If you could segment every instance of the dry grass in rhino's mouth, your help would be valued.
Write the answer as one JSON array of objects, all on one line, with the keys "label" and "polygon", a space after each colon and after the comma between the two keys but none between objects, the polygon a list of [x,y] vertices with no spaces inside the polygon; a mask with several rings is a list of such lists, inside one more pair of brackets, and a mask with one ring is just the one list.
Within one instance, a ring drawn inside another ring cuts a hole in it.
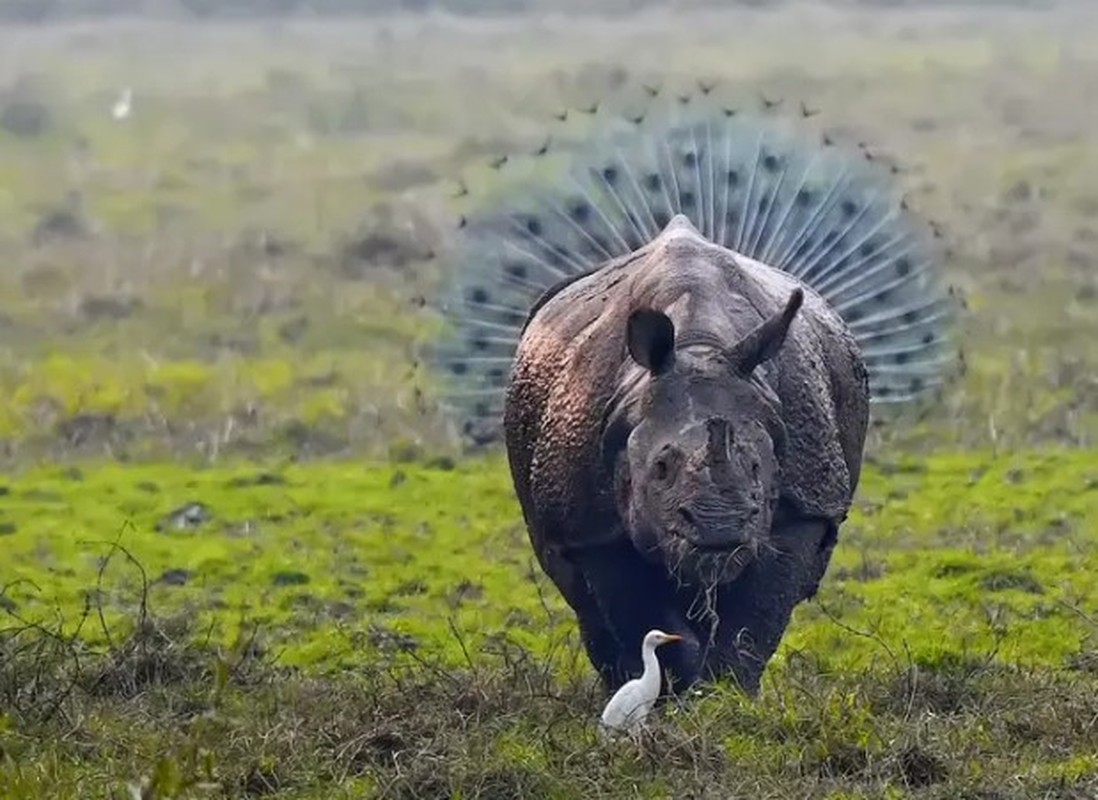
[{"label": "dry grass in rhino's mouth", "polygon": [[683,534],[672,529],[667,532],[681,545],[685,545],[692,551],[710,556],[719,556],[723,555],[733,558],[741,556],[741,554],[753,557],[758,552],[758,546],[756,542],[741,543],[732,545],[724,544],[708,544],[696,543]]}]

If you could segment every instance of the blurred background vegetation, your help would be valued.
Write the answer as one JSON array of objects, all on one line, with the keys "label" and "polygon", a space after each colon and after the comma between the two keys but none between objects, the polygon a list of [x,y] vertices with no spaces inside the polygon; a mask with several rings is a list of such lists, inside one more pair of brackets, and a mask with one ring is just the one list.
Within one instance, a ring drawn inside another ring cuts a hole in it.
[{"label": "blurred background vegetation", "polygon": [[1087,445],[1098,413],[1093,213],[1098,159],[1086,140],[1097,77],[1086,7],[1054,11],[980,6],[926,6],[901,12],[806,3],[801,5],[644,11],[622,18],[534,14],[470,19],[433,13],[210,25],[168,19],[8,26],[0,29],[0,286],[0,458],[11,466],[36,457],[267,454],[382,456],[454,449],[449,423],[427,403],[433,376],[414,365],[435,323],[424,309],[448,264],[440,259],[462,207],[452,198],[460,176],[478,180],[472,201],[485,197],[484,164],[501,154],[533,151],[563,107],[588,105],[627,84],[648,81],[689,88],[699,75],[718,79],[723,103],[754,104],[760,92],[823,109],[819,123],[849,147],[863,141],[904,168],[897,180],[918,212],[937,220],[953,253],[945,269],[969,302],[961,320],[966,372],[922,418],[880,427],[873,442],[899,439],[906,454],[944,443],[996,448],[1034,442]]},{"label": "blurred background vegetation", "polygon": [[[0,0],[0,20],[14,22],[35,22],[132,16],[208,19],[241,19],[265,17],[315,16],[349,16],[434,11],[463,15],[490,15],[524,12],[588,12],[596,14],[612,14],[650,9],[743,8],[777,7],[797,4],[792,0],[662,0]],[[907,9],[932,5],[953,6],[973,5],[1048,8],[1058,0],[889,0],[818,0],[835,6]]]}]

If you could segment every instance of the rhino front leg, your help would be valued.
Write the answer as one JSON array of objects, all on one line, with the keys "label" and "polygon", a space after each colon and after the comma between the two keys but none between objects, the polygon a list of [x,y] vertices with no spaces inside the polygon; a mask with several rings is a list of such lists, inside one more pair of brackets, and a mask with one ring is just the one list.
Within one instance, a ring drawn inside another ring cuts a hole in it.
[{"label": "rhino front leg", "polygon": [[732,673],[744,690],[752,696],[757,695],[765,668],[780,643],[796,605],[815,596],[820,582],[827,569],[837,536],[837,526],[829,520],[798,518],[787,515],[775,524],[770,541],[757,560],[732,583],[720,590],[717,601],[718,624],[715,649],[708,654],[705,672],[714,677]]},{"label": "rhino front leg", "polygon": [[609,690],[614,691],[630,678],[638,677],[643,670],[641,659],[641,644],[646,633],[654,628],[681,635],[685,640],[661,646],[658,656],[665,673],[670,673],[672,689],[678,692],[698,679],[701,672],[701,649],[697,637],[681,611],[667,574],[643,559],[628,540],[622,540],[570,552],[568,558],[582,574],[592,602],[586,613],[579,613],[588,654]]},{"label": "rhino front leg", "polygon": [[629,673],[630,665],[623,662],[622,653],[613,632],[608,626],[583,574],[577,565],[551,548],[536,548],[541,566],[576,615],[582,642],[589,659],[606,686],[614,685],[619,676]]}]

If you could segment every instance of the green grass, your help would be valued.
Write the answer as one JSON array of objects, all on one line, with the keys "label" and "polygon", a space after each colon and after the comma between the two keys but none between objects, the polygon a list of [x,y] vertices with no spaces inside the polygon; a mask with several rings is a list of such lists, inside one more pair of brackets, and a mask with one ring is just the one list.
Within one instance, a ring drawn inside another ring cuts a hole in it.
[{"label": "green grass", "polygon": [[[343,462],[257,467],[247,464],[199,468],[167,465],[37,469],[4,486],[5,507],[0,515],[11,582],[4,602],[26,620],[45,623],[56,613],[74,622],[95,592],[110,630],[127,623],[143,600],[170,615],[187,611],[206,639],[227,645],[241,636],[240,622],[261,626],[260,641],[286,664],[343,669],[370,655],[363,643],[386,632],[405,637],[456,667],[464,660],[451,626],[476,648],[487,638],[506,635],[535,652],[570,615],[534,563],[505,464],[479,460],[454,464],[374,466]],[[999,458],[977,453],[936,455],[912,464],[870,466],[820,602],[803,607],[786,646],[811,653],[839,673],[882,653],[876,642],[854,638],[828,615],[837,614],[845,626],[889,632],[892,647],[929,661],[996,647],[1008,662],[1063,666],[1086,643],[1079,610],[1098,593],[1098,521],[1086,513],[1098,503],[1097,452],[1058,450]],[[172,513],[200,503],[201,517],[192,523]],[[87,629],[93,639],[104,633],[93,625]]]},{"label": "green grass", "polygon": [[[141,597],[170,613],[188,609],[207,634],[227,643],[238,637],[238,621],[262,625],[269,648],[277,649],[285,663],[349,666],[366,653],[362,643],[387,631],[413,637],[431,651],[449,640],[444,611],[472,632],[525,631],[525,643],[535,644],[546,623],[533,587],[520,577],[530,573],[528,548],[507,479],[498,465],[369,468],[345,463],[258,471],[253,465],[197,470],[180,467],[104,467],[90,472],[33,474],[11,487],[5,521],[17,531],[9,541],[21,543],[10,562],[15,578],[28,581],[6,595],[19,609],[26,605],[40,616],[59,601],[63,616],[78,618],[87,592],[97,585],[100,559],[110,552],[110,544],[92,540],[113,525],[118,529],[112,538],[143,566],[144,575],[119,554],[101,579],[116,600],[104,604],[109,623],[131,617]],[[187,503],[202,503],[212,519],[193,526],[162,521]],[[49,584],[44,609],[31,585]]]},{"label": "green grass", "polygon": [[[45,130],[0,133],[0,610],[0,797],[125,797],[125,783],[150,778],[149,797],[431,797],[1092,798],[1098,790],[1098,279],[1094,252],[1098,170],[1084,98],[1098,81],[1093,22],[1071,12],[937,11],[878,14],[800,8],[789,11],[696,11],[622,19],[393,20],[192,27],[166,23],[0,30],[0,112],[22,102],[49,112]],[[900,160],[913,205],[942,221],[955,254],[946,267],[969,301],[961,326],[967,369],[936,407],[873,427],[857,501],[817,600],[799,607],[755,702],[722,685],[670,704],[641,744],[607,746],[594,735],[601,698],[568,610],[534,562],[502,455],[463,456],[429,397],[431,376],[412,365],[434,322],[417,308],[441,278],[437,259],[461,205],[449,199],[457,172],[468,173],[476,202],[499,188],[483,162],[502,151],[541,145],[550,113],[603,96],[619,78],[688,84],[696,75],[719,76],[730,103],[754,103],[759,91],[824,109],[824,125]],[[107,110],[121,85],[135,87],[135,116],[117,125]],[[172,514],[194,503],[199,522],[176,526]]]},{"label": "green grass", "polygon": [[[1098,776],[1093,719],[1098,628],[1087,610],[1098,592],[1097,452],[1061,449],[999,458],[980,452],[869,465],[858,503],[818,600],[799,608],[755,706],[727,688],[669,714],[641,753],[609,751],[591,737],[599,701],[566,608],[533,564],[504,466],[499,460],[367,466],[355,463],[228,465],[201,469],[164,465],[37,469],[5,485],[1,525],[11,581],[2,598],[21,643],[35,629],[48,632],[49,655],[14,647],[8,651],[8,671],[33,671],[45,688],[30,691],[9,673],[6,691],[19,721],[0,738],[8,762],[0,782],[26,794],[37,780],[75,791],[81,780],[122,781],[148,771],[160,758],[179,780],[204,778],[222,792],[268,780],[292,797],[322,797],[371,788],[434,795],[533,792],[566,796],[655,778],[646,797],[707,776],[772,796],[832,789],[907,784],[1081,786]],[[58,734],[71,720],[38,719],[62,680],[77,681],[79,732],[34,741],[44,730]],[[75,742],[102,736],[117,757],[103,762],[81,752]],[[335,780],[349,748],[361,758],[356,781]],[[471,705],[468,716],[452,715],[453,691]],[[183,523],[179,510],[201,503],[201,519]],[[408,747],[409,771],[396,770],[397,750]]]}]

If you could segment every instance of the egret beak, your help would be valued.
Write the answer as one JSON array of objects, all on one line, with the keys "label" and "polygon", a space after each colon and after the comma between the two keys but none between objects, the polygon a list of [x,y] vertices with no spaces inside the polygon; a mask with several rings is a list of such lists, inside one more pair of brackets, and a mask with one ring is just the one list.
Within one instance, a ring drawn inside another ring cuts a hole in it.
[{"label": "egret beak", "polygon": [[673,634],[668,634],[665,638],[665,643],[668,642],[682,641],[683,637],[681,635]]}]

